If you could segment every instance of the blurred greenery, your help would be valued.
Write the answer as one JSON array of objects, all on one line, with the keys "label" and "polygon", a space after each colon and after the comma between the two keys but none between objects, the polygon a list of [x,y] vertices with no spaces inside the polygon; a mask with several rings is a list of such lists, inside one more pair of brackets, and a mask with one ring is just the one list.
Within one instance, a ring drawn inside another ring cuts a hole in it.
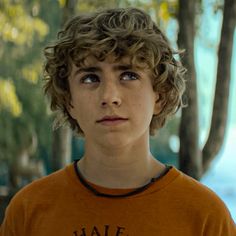
[{"label": "blurred greenery", "polygon": [[41,154],[48,156],[50,155],[51,138],[50,137],[51,115],[49,109],[42,92],[42,66],[43,62],[42,51],[47,41],[54,37],[60,24],[60,13],[61,9],[58,2],[47,0],[42,2],[37,0],[27,1],[20,0],[16,1],[5,0],[0,2],[0,26],[1,30],[0,37],[0,57],[1,61],[0,74],[0,148],[0,161],[10,164],[16,160],[23,149],[28,149],[32,142],[32,138],[36,138],[38,144],[35,151],[28,151],[35,158],[42,158]]}]

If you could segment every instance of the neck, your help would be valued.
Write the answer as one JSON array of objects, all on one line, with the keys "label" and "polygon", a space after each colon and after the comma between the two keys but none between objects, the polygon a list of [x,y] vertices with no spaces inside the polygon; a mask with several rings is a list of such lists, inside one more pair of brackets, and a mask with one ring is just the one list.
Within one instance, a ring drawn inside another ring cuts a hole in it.
[{"label": "neck", "polygon": [[150,181],[150,179],[158,175],[165,168],[164,165],[159,162],[151,155],[149,147],[149,141],[145,143],[145,145],[138,143],[135,145],[130,145],[119,147],[99,147],[93,144],[85,143],[85,154],[83,158],[78,162],[78,166],[82,175],[84,176],[84,178],[93,183],[104,187],[111,188],[136,188],[144,185]]}]

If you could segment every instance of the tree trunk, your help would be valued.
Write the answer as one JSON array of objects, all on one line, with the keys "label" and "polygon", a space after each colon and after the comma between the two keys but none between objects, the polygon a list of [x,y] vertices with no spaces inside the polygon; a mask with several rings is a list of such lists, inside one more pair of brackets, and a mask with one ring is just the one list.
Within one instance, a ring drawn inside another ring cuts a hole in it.
[{"label": "tree trunk", "polygon": [[62,168],[71,161],[71,147],[72,133],[69,127],[65,126],[58,129],[53,132],[52,151],[52,171],[54,171],[58,170]]},{"label": "tree trunk", "polygon": [[183,48],[187,50],[183,58],[183,65],[188,69],[186,76],[187,82],[185,95],[187,99],[188,106],[182,110],[182,114],[179,132],[180,141],[179,160],[179,168],[185,173],[197,179],[199,179],[201,175],[201,160],[198,142],[199,138],[198,115],[197,88],[196,79],[196,75],[194,61],[194,48],[195,26],[195,10],[196,0],[179,0],[179,11],[178,15],[179,23],[179,29],[178,42],[179,48]]},{"label": "tree trunk", "polygon": [[202,152],[203,160],[203,172],[207,171],[209,167],[211,162],[219,151],[223,143],[225,134],[227,120],[228,110],[229,93],[230,89],[231,70],[231,66],[233,43],[233,38],[236,22],[236,0],[225,0],[223,16],[223,20],[221,34],[221,38],[219,46],[218,55],[217,79],[216,84],[214,100],[213,111],[210,130],[208,138]]},{"label": "tree trunk", "polygon": [[[53,132],[52,151],[52,171],[55,171],[62,168],[71,161],[71,149],[72,133],[69,127],[65,126],[66,127],[62,127],[57,130]],[[74,15],[77,0],[66,0],[65,6],[63,9],[63,14],[62,25],[64,25],[66,21]]]},{"label": "tree trunk", "polygon": [[77,4],[77,0],[66,0],[65,5],[64,9],[63,7],[63,12],[62,25],[63,25],[71,18],[72,18],[75,13],[76,6]]}]

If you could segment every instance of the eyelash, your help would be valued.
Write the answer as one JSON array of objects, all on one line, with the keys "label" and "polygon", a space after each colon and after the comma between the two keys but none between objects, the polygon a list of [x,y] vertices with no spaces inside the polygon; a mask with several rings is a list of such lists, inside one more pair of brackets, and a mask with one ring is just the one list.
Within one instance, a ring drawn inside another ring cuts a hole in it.
[{"label": "eyelash", "polygon": [[[93,74],[88,74],[84,76],[80,79],[81,84],[82,83],[88,84],[91,83],[96,83],[94,81],[92,82],[86,82],[86,79],[91,78],[93,79],[96,78],[94,79],[99,80],[99,77],[97,75]],[[97,80],[96,82],[98,82]]]},{"label": "eyelash", "polygon": [[126,71],[127,72],[123,72],[121,75],[122,77],[126,75],[128,75],[133,78],[135,77],[135,79],[131,79],[131,80],[135,80],[139,79],[139,75],[138,74],[134,72]]},{"label": "eyelash", "polygon": [[[99,82],[99,77],[95,74],[88,74],[84,76],[80,79],[81,83],[89,84],[91,83],[95,83]],[[138,74],[134,72],[126,71],[127,72],[123,72],[120,76],[120,78],[124,77],[125,76],[130,75],[128,76],[132,79],[125,80],[127,79],[122,79],[125,81],[130,81],[137,80],[139,79],[139,75]],[[93,82],[86,82],[86,78],[87,80],[88,78],[92,78]],[[93,80],[96,79],[96,81]]]}]

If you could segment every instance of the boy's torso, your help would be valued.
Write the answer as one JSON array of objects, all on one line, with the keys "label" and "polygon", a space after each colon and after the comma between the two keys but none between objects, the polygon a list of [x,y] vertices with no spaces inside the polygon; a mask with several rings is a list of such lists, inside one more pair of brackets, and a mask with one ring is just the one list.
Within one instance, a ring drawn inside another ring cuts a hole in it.
[{"label": "boy's torso", "polygon": [[[47,177],[43,180],[36,181],[34,184],[24,190],[18,196],[9,209],[9,214],[18,210],[20,219],[15,222],[11,222],[15,229],[21,229],[20,235],[47,236],[51,235],[72,236],[117,236],[121,235],[128,236],[154,236],[158,235],[163,236],[194,235],[198,236],[205,235],[225,235],[223,234],[217,234],[212,231],[207,232],[206,224],[212,224],[210,219],[212,215],[222,213],[223,215],[222,219],[227,219],[223,207],[218,207],[214,213],[214,204],[218,204],[218,199],[214,197],[209,197],[205,188],[199,190],[194,181],[185,177],[173,168],[163,177],[148,189],[141,193],[130,197],[117,199],[100,197],[96,196],[83,186],[79,181],[73,170],[73,166],[68,166],[66,170],[62,170],[52,176]],[[216,224],[225,223],[220,221],[216,215]],[[206,196],[213,202],[202,199]],[[193,185],[188,183],[193,181]]]}]

